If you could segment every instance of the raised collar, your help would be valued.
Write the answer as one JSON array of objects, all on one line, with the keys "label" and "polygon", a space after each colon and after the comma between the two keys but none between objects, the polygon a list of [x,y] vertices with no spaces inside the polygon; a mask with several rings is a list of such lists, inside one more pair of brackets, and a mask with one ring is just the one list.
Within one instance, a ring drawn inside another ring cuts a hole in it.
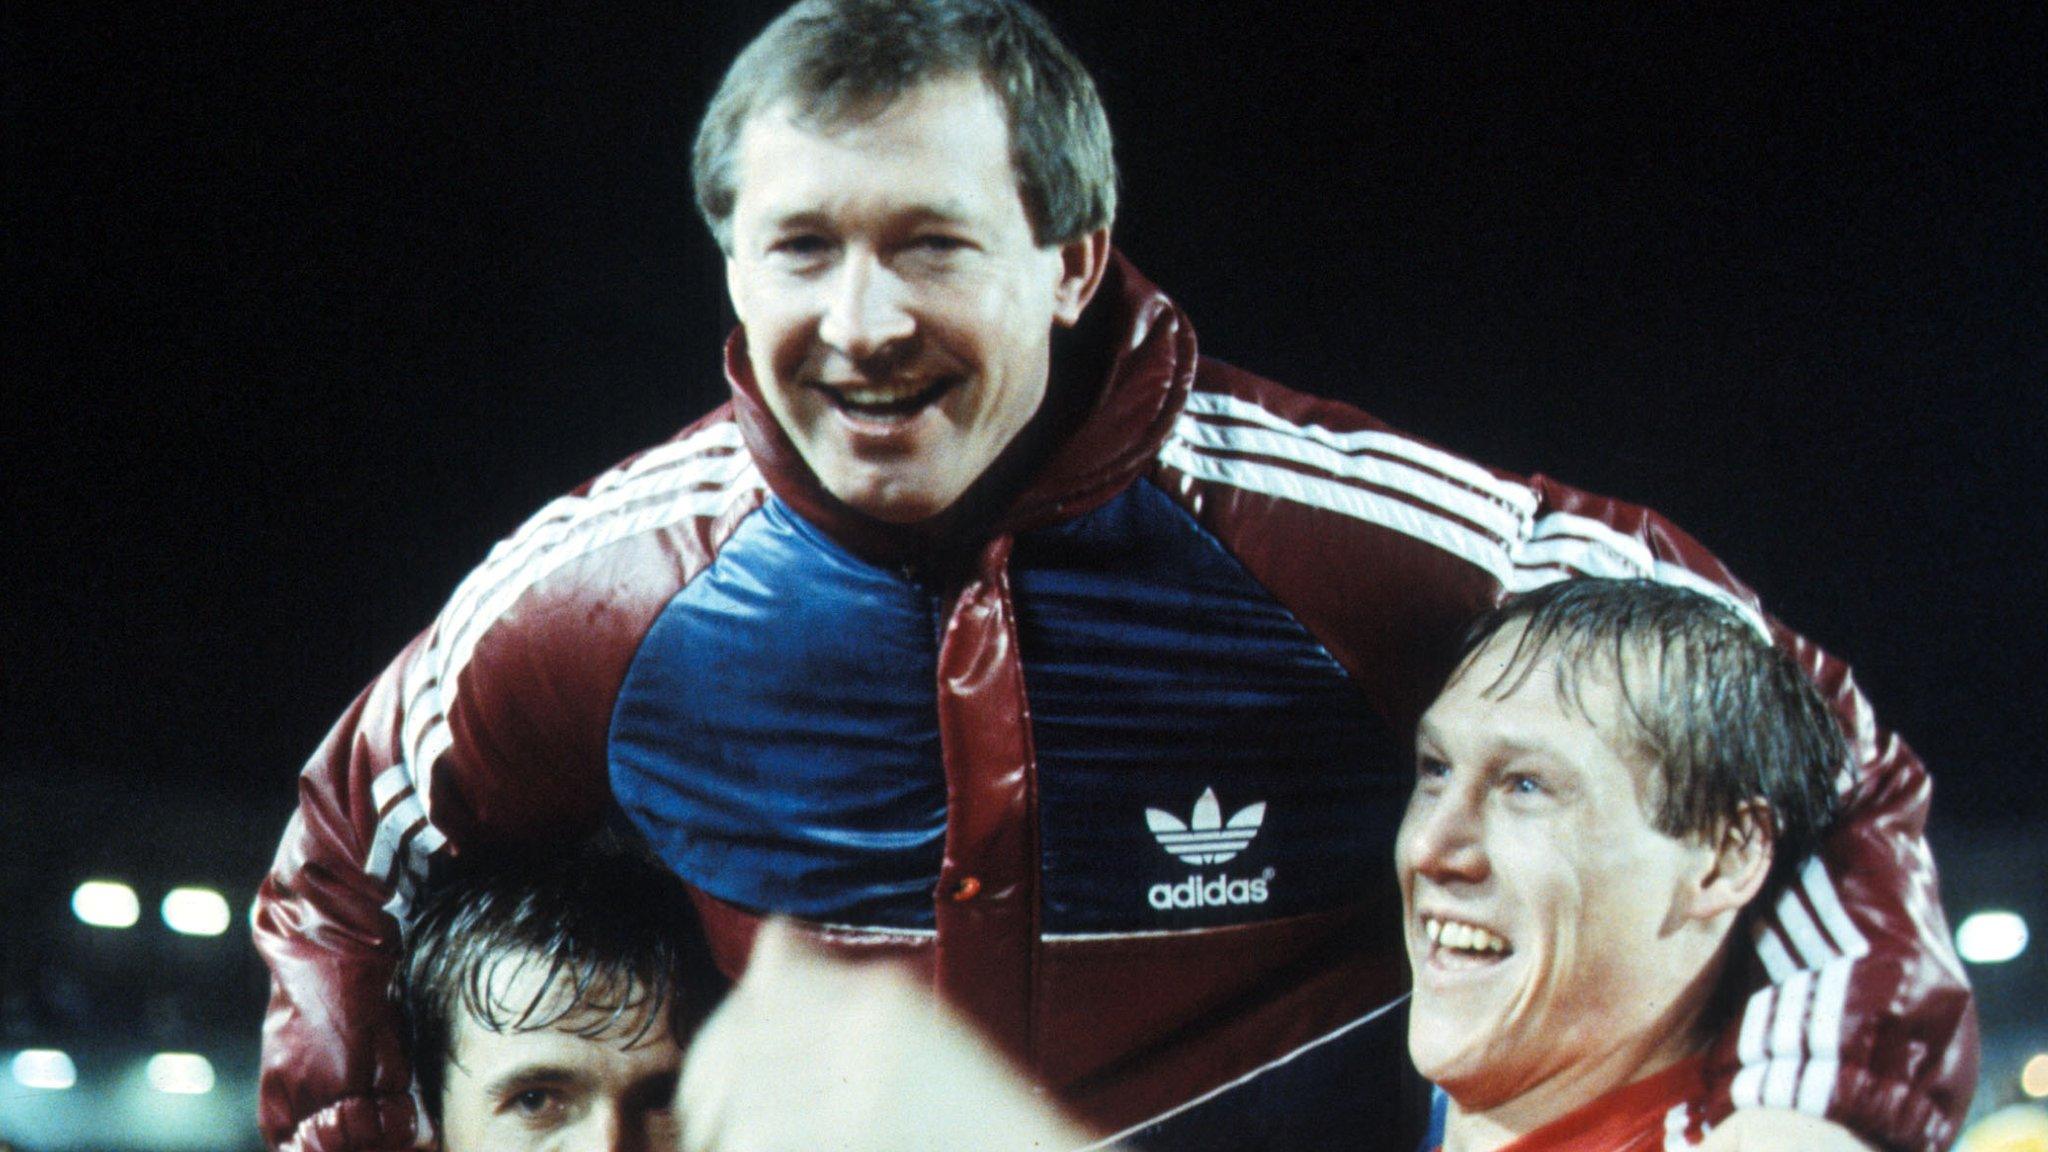
[{"label": "raised collar", "polygon": [[[1000,493],[970,491],[959,507],[926,523],[898,526],[855,511],[824,490],[763,401],[746,353],[743,330],[735,329],[725,344],[725,367],[742,436],[772,492],[803,517],[857,553],[879,563],[897,564],[978,547],[989,539],[1076,516],[1108,501],[1148,468],[1185,403],[1196,370],[1196,337],[1184,313],[1114,249],[1103,285],[1070,340],[1055,343],[1054,380],[1040,418],[1064,422],[1068,429],[1039,450],[1042,461],[1020,482],[1013,478]],[[993,478],[1016,472],[1022,462],[1009,459],[1028,439],[1024,436],[989,469]]]}]

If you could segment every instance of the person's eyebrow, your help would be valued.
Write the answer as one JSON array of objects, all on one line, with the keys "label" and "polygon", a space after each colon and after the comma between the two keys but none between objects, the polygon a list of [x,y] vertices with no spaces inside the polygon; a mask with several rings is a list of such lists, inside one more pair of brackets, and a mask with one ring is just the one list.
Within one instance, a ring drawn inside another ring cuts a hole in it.
[{"label": "person's eyebrow", "polygon": [[770,231],[779,232],[820,229],[826,226],[828,217],[822,212],[811,210],[794,210],[778,215],[769,216],[768,221]]},{"label": "person's eyebrow", "polygon": [[1576,771],[1581,767],[1571,751],[1561,743],[1541,736],[1526,736],[1515,734],[1500,740],[1497,745],[1505,763],[1510,764],[1527,759],[1538,760],[1551,767]]},{"label": "person's eyebrow", "polygon": [[1426,714],[1418,720],[1416,732],[1418,742],[1423,741],[1441,744],[1441,733],[1438,725]]},{"label": "person's eyebrow", "polygon": [[962,206],[950,203],[920,204],[909,207],[903,214],[909,220],[919,223],[935,223],[962,224],[971,222],[973,216]]},{"label": "person's eyebrow", "polygon": [[[1490,773],[1497,773],[1505,767],[1525,759],[1537,760],[1554,770],[1578,772],[1581,768],[1566,749],[1539,735],[1510,732],[1488,742],[1489,754],[1480,767]],[[1418,742],[1441,746],[1444,735],[1437,725],[1426,720],[1418,722],[1417,734]]]},{"label": "person's eyebrow", "polygon": [[488,1082],[486,1086],[487,1096],[496,1097],[516,1088],[556,1086],[576,1083],[581,1079],[580,1075],[571,1069],[553,1064],[536,1063],[516,1066],[502,1073]]},{"label": "person's eyebrow", "polygon": [[[895,213],[899,223],[906,223],[912,226],[935,224],[962,226],[974,223],[975,217],[961,205],[950,203],[921,203],[908,206]],[[771,214],[767,217],[771,231],[780,232],[830,228],[832,221],[830,214],[820,210],[800,208],[778,215]]]},{"label": "person's eyebrow", "polygon": [[[1518,731],[1500,732],[1497,727],[1489,737],[1487,743],[1489,747],[1517,754],[1544,751],[1546,745],[1538,738],[1531,738]],[[1417,721],[1416,735],[1419,741],[1442,744],[1447,734],[1460,732],[1461,725],[1443,723],[1426,714]]]}]

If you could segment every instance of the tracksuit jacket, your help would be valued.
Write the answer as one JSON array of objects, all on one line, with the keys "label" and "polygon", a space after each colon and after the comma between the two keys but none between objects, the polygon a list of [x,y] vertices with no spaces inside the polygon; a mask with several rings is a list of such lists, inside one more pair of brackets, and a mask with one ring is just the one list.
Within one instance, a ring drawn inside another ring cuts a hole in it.
[{"label": "tracksuit jacket", "polygon": [[[313,1151],[408,1148],[426,1136],[386,988],[413,898],[433,862],[485,847],[545,848],[623,814],[691,887],[722,967],[737,973],[761,913],[791,913],[846,951],[902,956],[1089,1122],[1110,1133],[1252,1079],[1397,998],[1407,985],[1390,846],[1413,777],[1411,735],[1471,616],[1508,594],[1574,575],[1649,577],[1708,591],[1738,606],[1795,656],[1833,704],[1860,759],[1840,780],[1847,812],[1822,853],[1760,923],[1745,962],[1748,997],[1708,1060],[1709,1111],[1766,1104],[1826,1113],[1900,1149],[1945,1146],[1966,1111],[1976,1072],[1975,1023],[1967,985],[1949,945],[1922,830],[1930,788],[1915,754],[1876,723],[1845,666],[1769,619],[1717,559],[1655,513],[1554,483],[1488,470],[1386,427],[1357,409],[1294,392],[1199,354],[1188,318],[1118,255],[1078,334],[1056,349],[1049,448],[995,465],[999,500],[938,538],[866,520],[821,489],[763,403],[737,333],[726,349],[731,402],[542,509],[465,579],[437,619],[357,699],[300,775],[300,802],[257,900],[255,937],[274,974],[263,1052],[261,1123],[271,1145]],[[1401,1061],[1393,1035],[1335,1089],[1237,1093],[1243,1127],[1203,1123],[1215,1143],[1242,1147],[1305,1117],[1344,1115],[1349,1147],[1391,1106],[1381,1070]]]}]

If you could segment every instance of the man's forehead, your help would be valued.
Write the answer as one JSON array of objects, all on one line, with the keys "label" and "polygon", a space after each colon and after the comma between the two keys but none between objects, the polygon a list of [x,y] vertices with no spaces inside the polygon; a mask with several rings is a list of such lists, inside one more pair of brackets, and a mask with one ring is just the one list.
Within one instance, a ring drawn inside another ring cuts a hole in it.
[{"label": "man's forehead", "polygon": [[573,1014],[544,1026],[498,1030],[487,1029],[472,1017],[466,1017],[457,1029],[448,1053],[451,1083],[458,1078],[490,1098],[510,1091],[545,1084],[594,1086],[613,1080],[632,1069],[671,1070],[680,1064],[682,1045],[665,1020],[641,1020],[651,1026],[642,1028],[626,1020],[610,1021],[602,1014]]},{"label": "man's forehead", "polygon": [[[1515,719],[1514,731],[1495,734],[1517,738],[1521,747],[1564,755],[1571,750],[1571,739],[1591,736],[1607,751],[1640,796],[1649,797],[1663,784],[1656,756],[1646,744],[1631,711],[1630,693],[1654,689],[1656,654],[1629,644],[1619,652],[1595,650],[1548,637],[1541,643],[1524,643],[1525,623],[1516,620],[1504,626],[1461,663],[1438,698],[1440,702],[1455,695],[1497,720]],[[1602,768],[1605,757],[1570,756],[1575,767],[1590,770]],[[1436,730],[1441,718],[1424,715],[1425,728]],[[1562,742],[1546,736],[1566,735]]]},{"label": "man's forehead", "polygon": [[633,1040],[667,1031],[652,1015],[661,1008],[643,987],[627,978],[599,980],[535,953],[523,951],[499,956],[480,971],[476,998],[464,997],[458,1007],[457,1036],[472,1030],[502,1033],[554,1031],[605,1039]]},{"label": "man's forehead", "polygon": [[882,205],[858,196],[851,190],[823,180],[810,189],[782,187],[764,195],[752,206],[749,215],[758,223],[774,229],[827,226],[857,211],[882,211],[897,225],[908,227],[926,224],[972,224],[979,218],[963,198],[936,190],[920,197],[918,188],[901,188]]},{"label": "man's forehead", "polygon": [[458,1061],[478,1046],[501,1048],[511,1045],[523,1051],[573,1051],[589,1045],[622,1051],[635,1051],[672,1044],[672,1032],[664,1013],[655,1014],[650,1004],[643,1002],[617,1010],[607,1007],[572,1006],[567,1012],[536,1015],[525,1022],[515,1017],[484,1020],[465,1010],[452,1037],[451,1050]]},{"label": "man's forehead", "polygon": [[664,1014],[652,1017],[645,1006],[616,1016],[603,1010],[578,1009],[558,1018],[537,1017],[546,1023],[495,1028],[465,1012],[451,1038],[448,1061],[471,1076],[494,1082],[542,1076],[569,1077],[625,1059],[658,1058],[661,1053],[680,1049],[680,1044]]},{"label": "man's forehead", "polygon": [[1008,122],[1001,97],[983,74],[972,70],[944,70],[912,78],[891,90],[867,92],[813,92],[800,87],[764,99],[741,124],[741,131],[763,119],[792,123],[814,133],[834,134],[857,130],[919,105],[946,104],[983,107],[993,111],[998,121],[1007,127]]},{"label": "man's forehead", "polygon": [[1017,179],[1009,147],[1009,127],[995,96],[975,77],[956,77],[922,83],[879,107],[825,121],[806,114],[792,97],[768,105],[749,117],[740,130],[735,177],[735,192],[756,213],[783,214],[850,195],[849,172],[879,164],[893,167],[886,190],[892,200],[934,215],[964,216],[969,209],[958,181],[965,177],[1013,189]]},{"label": "man's forehead", "polygon": [[1467,682],[1483,696],[1494,700],[1539,690],[1550,692],[1582,718],[1599,726],[1624,723],[1630,697],[1653,691],[1663,671],[1661,653],[1651,644],[1626,640],[1618,644],[1577,635],[1554,633],[1529,634],[1526,621],[1516,620],[1506,624],[1460,664],[1445,687],[1447,691]]},{"label": "man's forehead", "polygon": [[[1587,723],[1596,719],[1575,703],[1586,668],[1583,661],[1564,662],[1555,642],[1536,643],[1527,639],[1523,621],[1516,620],[1504,625],[1458,664],[1439,693],[1439,701],[1458,696],[1480,702],[1482,706],[1496,706],[1511,700],[1540,713],[1550,705],[1570,705],[1571,718]],[[1593,670],[1598,681],[1603,670]]]}]

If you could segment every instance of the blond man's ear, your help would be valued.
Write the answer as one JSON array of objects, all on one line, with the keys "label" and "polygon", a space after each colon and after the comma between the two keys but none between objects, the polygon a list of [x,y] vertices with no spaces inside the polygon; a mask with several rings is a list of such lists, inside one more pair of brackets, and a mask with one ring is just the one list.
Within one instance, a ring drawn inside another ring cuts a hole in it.
[{"label": "blond man's ear", "polygon": [[1693,916],[1699,920],[1738,913],[1758,896],[1767,881],[1775,855],[1776,826],[1769,805],[1759,797],[1744,804],[1716,835],[1707,870],[1700,876],[1693,897]]}]

